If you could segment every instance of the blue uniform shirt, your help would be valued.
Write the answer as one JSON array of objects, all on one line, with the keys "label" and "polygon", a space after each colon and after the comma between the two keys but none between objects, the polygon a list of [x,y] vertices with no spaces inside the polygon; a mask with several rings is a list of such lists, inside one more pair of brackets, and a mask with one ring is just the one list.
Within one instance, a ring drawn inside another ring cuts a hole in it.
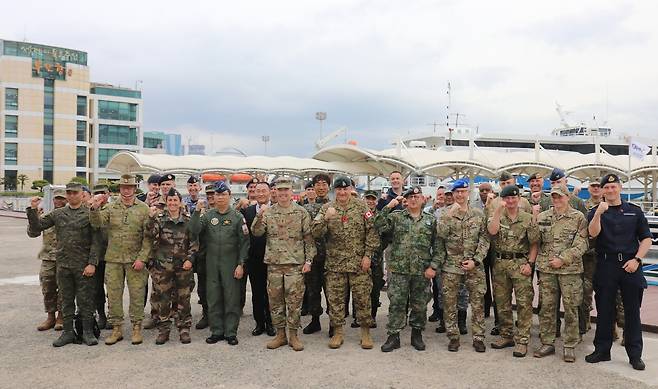
[{"label": "blue uniform shirt", "polygon": [[[642,210],[637,206],[622,200],[621,205],[615,206],[610,205],[608,210],[601,215],[601,231],[596,240],[596,253],[622,253],[635,255],[639,247],[639,241],[652,237],[647,220]],[[598,206],[590,210],[587,220],[591,221]]]},{"label": "blue uniform shirt", "polygon": [[[398,197],[398,194],[395,193],[392,188],[389,188],[386,199],[382,198],[379,199],[376,208],[379,212],[380,211],[386,206],[387,206],[390,201]],[[403,210],[404,208],[401,203],[395,206],[392,210]],[[404,192],[404,188],[402,192],[403,194]]]}]

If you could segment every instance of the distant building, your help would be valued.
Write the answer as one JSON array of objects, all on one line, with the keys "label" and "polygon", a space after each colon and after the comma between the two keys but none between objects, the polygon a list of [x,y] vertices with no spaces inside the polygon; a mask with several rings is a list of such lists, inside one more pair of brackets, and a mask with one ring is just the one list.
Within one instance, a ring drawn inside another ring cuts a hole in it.
[{"label": "distant building", "polygon": [[183,146],[182,141],[182,136],[179,134],[175,134],[171,133],[166,135],[165,142],[165,148],[167,154],[179,156],[184,154]]},{"label": "distant building", "polygon": [[188,155],[205,155],[205,145],[200,145],[190,144],[188,147]]},{"label": "distant building", "polygon": [[163,132],[151,131],[145,131],[143,137],[143,152],[147,154],[162,154],[166,153],[165,143],[167,134]]}]

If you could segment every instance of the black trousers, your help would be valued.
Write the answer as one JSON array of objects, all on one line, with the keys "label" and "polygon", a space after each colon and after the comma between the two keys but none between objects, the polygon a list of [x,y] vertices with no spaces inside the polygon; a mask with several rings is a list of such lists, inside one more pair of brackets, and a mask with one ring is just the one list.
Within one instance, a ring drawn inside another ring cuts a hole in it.
[{"label": "black trousers", "polygon": [[249,270],[248,275],[252,293],[252,305],[254,321],[258,324],[271,324],[271,319],[269,305],[269,300],[267,292],[267,265],[261,262],[249,262],[248,266]]},{"label": "black trousers", "polygon": [[100,261],[96,267],[94,277],[96,286],[95,295],[95,306],[97,312],[104,312],[106,297],[104,286],[105,261]]},{"label": "black trousers", "polygon": [[498,323],[498,315],[497,308],[495,303],[495,299],[493,298],[492,281],[493,276],[492,272],[495,255],[495,251],[490,248],[483,262],[485,273],[486,287],[486,291],[484,297],[484,305],[485,317],[489,316],[491,307],[493,307],[494,315],[494,320],[496,326]]},{"label": "black trousers", "polygon": [[648,286],[640,267],[633,273],[627,273],[622,267],[627,259],[621,261],[611,256],[606,257],[601,253],[597,257],[597,266],[593,281],[597,314],[597,323],[594,341],[595,350],[605,354],[609,354],[613,343],[613,330],[616,314],[615,302],[618,290],[620,290],[624,308],[624,316],[625,320],[624,331],[625,348],[630,361],[641,358],[643,346],[640,310],[644,289]]}]

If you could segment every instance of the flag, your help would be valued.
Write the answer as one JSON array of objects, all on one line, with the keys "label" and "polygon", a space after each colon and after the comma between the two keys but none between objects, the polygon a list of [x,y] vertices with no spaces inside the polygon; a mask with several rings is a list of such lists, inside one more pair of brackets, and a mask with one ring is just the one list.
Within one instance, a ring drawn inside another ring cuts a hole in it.
[{"label": "flag", "polygon": [[629,145],[629,155],[634,157],[640,160],[643,160],[646,155],[650,150],[650,146],[644,144],[634,140],[631,140],[630,144]]}]

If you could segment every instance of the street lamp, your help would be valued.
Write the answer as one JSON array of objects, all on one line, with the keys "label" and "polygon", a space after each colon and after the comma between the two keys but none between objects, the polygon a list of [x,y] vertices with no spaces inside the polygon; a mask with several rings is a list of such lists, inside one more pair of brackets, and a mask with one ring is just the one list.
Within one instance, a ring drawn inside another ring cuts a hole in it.
[{"label": "street lamp", "polygon": [[327,116],[327,113],[325,112],[316,112],[315,116],[316,120],[319,120],[320,122],[320,139],[322,138],[323,128],[323,121],[326,120]]},{"label": "street lamp", "polygon": [[262,138],[263,143],[264,141],[265,149],[265,155],[267,155],[267,144],[270,140],[270,137],[267,135],[263,135]]}]

